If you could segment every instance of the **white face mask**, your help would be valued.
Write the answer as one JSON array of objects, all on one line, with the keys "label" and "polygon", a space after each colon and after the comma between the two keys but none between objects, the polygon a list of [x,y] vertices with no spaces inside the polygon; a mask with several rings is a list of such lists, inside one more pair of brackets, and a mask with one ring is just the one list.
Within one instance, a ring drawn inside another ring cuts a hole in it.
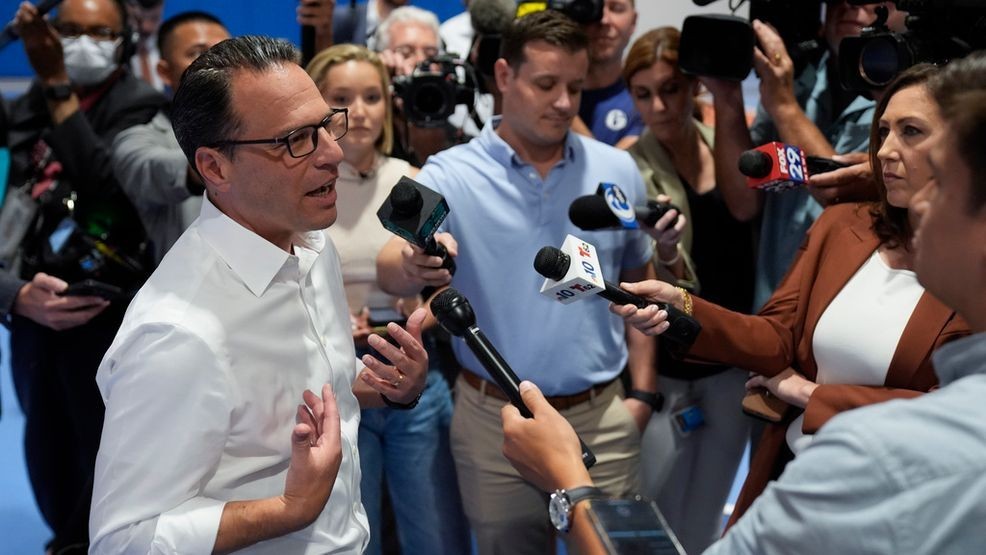
[{"label": "white face mask", "polygon": [[74,38],[60,38],[64,54],[64,61],[67,74],[73,83],[80,86],[91,86],[102,82],[110,76],[117,67],[116,52],[122,42],[122,37],[112,41],[97,41],[84,34]]}]

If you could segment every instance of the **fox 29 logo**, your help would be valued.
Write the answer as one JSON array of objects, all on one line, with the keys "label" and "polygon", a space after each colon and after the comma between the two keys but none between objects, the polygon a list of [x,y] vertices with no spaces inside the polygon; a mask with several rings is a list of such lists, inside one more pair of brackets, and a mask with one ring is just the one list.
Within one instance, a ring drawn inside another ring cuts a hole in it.
[{"label": "fox 29 logo", "polygon": [[783,149],[778,148],[779,167],[782,173],[786,173],[791,180],[799,181],[803,182],[807,180],[804,155],[803,151],[799,147],[788,145],[783,145]]}]

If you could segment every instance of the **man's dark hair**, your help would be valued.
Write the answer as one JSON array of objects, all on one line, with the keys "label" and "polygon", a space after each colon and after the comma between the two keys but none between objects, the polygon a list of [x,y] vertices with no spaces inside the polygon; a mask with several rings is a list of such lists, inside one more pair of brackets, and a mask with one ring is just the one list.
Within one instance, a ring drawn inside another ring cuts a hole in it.
[{"label": "man's dark hair", "polygon": [[144,9],[149,9],[157,7],[163,4],[164,0],[128,0],[128,3],[135,4]]},{"label": "man's dark hair", "polygon": [[986,175],[986,157],[983,152],[986,148],[986,52],[980,51],[949,63],[930,84],[931,91],[953,135],[953,143],[970,171],[972,182],[967,206],[970,214],[978,214],[986,205],[986,185],[982,185],[982,176]]},{"label": "man's dark hair", "polygon": [[[183,74],[173,100],[172,123],[177,140],[191,165],[195,168],[195,152],[199,147],[213,145],[223,140],[234,138],[241,125],[232,105],[231,81],[237,72],[246,71],[259,73],[269,69],[298,63],[300,58],[298,50],[290,43],[282,39],[249,35],[225,40],[217,44],[198,57]],[[232,157],[232,146],[218,147],[227,156]]]},{"label": "man's dark hair", "polygon": [[157,48],[159,53],[164,54],[168,45],[169,40],[177,28],[184,24],[193,22],[212,23],[224,28],[226,27],[217,17],[209,13],[202,11],[186,11],[177,14],[165,20],[161,25],[158,32],[157,43]]},{"label": "man's dark hair", "polygon": [[571,53],[576,53],[583,50],[587,51],[589,42],[587,36],[581,27],[571,19],[559,12],[552,10],[545,10],[526,15],[517,19],[504,31],[501,46],[500,55],[515,70],[526,61],[524,53],[524,47],[531,42],[543,41],[550,45],[562,48]]}]

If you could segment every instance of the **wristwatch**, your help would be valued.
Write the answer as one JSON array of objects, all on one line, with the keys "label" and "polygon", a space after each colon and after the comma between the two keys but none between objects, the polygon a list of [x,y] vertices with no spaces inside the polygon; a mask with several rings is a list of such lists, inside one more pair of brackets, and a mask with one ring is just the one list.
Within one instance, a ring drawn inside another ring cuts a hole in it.
[{"label": "wristwatch", "polygon": [[70,83],[59,83],[54,85],[42,86],[42,92],[46,99],[57,101],[64,101],[71,97],[73,90]]},{"label": "wristwatch", "polygon": [[418,404],[423,394],[424,390],[422,390],[411,402],[404,404],[393,401],[380,392],[380,395],[385,405],[390,408],[398,410],[410,410],[415,408]]},{"label": "wristwatch", "polygon": [[568,532],[571,527],[573,511],[577,503],[584,500],[604,497],[603,492],[599,488],[592,486],[581,486],[570,490],[560,489],[551,494],[549,502],[549,515],[552,525],[559,531],[564,532]]},{"label": "wristwatch", "polygon": [[639,390],[634,390],[632,389],[626,393],[626,397],[635,399],[645,403],[651,406],[653,412],[660,412],[664,404],[664,395],[660,392],[651,393]]}]

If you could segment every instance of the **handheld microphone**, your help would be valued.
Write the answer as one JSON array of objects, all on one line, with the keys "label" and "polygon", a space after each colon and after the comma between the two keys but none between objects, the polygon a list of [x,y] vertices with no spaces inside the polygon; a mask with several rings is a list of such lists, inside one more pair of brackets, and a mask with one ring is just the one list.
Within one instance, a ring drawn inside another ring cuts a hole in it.
[{"label": "handheld microphone", "polygon": [[451,274],[455,274],[456,266],[454,260],[447,252],[446,248],[434,239],[434,234],[449,212],[449,207],[443,196],[404,175],[394,187],[377,212],[378,217],[386,229],[423,249],[427,255],[441,257],[443,261],[441,268],[447,269]]},{"label": "handheld microphone", "polygon": [[[463,338],[470,349],[499,387],[524,417],[529,418],[533,416],[524,403],[519,390],[520,380],[481,330],[477,326],[474,312],[468,300],[454,288],[449,287],[438,294],[431,302],[431,310],[441,326],[452,335]],[[596,462],[595,456],[584,442],[579,438],[582,451],[582,460],[586,468],[591,468]]]},{"label": "handheld microphone", "polygon": [[549,246],[542,247],[534,259],[534,269],[546,279],[540,290],[541,294],[552,298],[566,305],[589,295],[597,295],[618,305],[630,304],[642,309],[654,303],[667,312],[669,329],[661,335],[668,340],[682,346],[691,345],[701,330],[699,322],[668,303],[652,302],[631,293],[604,279],[594,246],[569,234],[565,240],[561,249]]},{"label": "handheld microphone", "polygon": [[808,156],[799,147],[778,142],[772,142],[744,152],[740,157],[738,163],[740,172],[747,177],[747,185],[751,188],[773,191],[781,191],[805,185],[808,181],[810,175],[833,171],[846,165],[827,158]]},{"label": "handheld microphone", "polygon": [[[14,21],[12,20],[5,25],[0,33],[0,49],[17,40],[19,37],[14,28]],[[63,0],[43,0],[36,5],[39,17],[43,16],[49,12]]]},{"label": "handheld microphone", "polygon": [[[481,75],[492,76],[494,72],[494,65],[499,56],[502,32],[510,25],[514,18],[516,7],[514,0],[473,0],[468,3],[468,10],[474,32],[474,45],[478,42],[477,56],[474,64],[477,70]],[[462,57],[469,58],[469,52],[465,52]]]},{"label": "handheld microphone", "polygon": [[[677,207],[669,203],[660,203],[650,199],[645,206],[634,206],[621,214],[629,215],[631,219],[625,219],[616,213],[606,199],[597,195],[587,195],[576,198],[569,207],[569,217],[571,222],[582,230],[591,231],[602,229],[639,229],[638,222],[650,228],[670,210],[681,211]],[[677,222],[677,216],[673,224]]]}]

